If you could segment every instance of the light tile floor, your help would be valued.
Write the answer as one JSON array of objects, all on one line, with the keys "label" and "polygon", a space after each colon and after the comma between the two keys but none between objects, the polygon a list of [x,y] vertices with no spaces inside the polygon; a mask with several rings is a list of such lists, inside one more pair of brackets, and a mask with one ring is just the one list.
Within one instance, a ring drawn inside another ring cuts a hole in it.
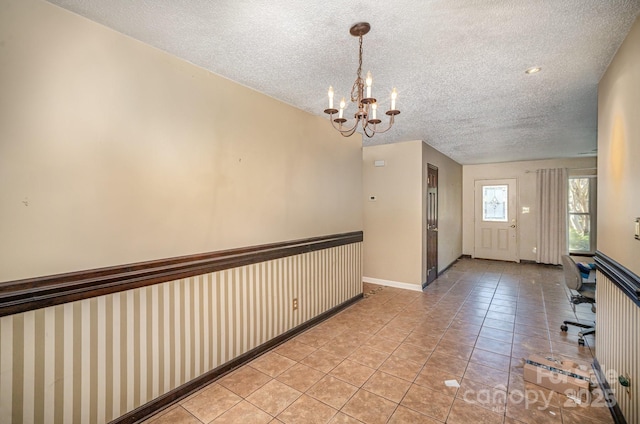
[{"label": "light tile floor", "polygon": [[[523,358],[533,353],[553,353],[586,365],[592,362],[594,338],[589,336],[585,347],[578,346],[576,327],[563,334],[560,330],[561,322],[574,316],[560,268],[548,266],[462,259],[421,293],[393,288],[364,284],[365,299],[238,369],[150,419],[154,424],[205,423],[364,423],[368,424],[397,423],[612,423],[610,413],[596,393],[592,405],[578,405],[567,397],[523,381]],[[588,305],[577,305],[575,316],[587,322],[595,320]],[[448,387],[443,383],[455,379],[461,387]]]}]

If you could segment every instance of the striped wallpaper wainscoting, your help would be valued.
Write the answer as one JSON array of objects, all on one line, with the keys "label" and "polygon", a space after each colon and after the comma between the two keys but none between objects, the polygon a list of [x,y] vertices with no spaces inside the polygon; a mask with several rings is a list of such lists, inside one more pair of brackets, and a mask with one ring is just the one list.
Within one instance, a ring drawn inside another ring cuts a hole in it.
[{"label": "striped wallpaper wainscoting", "polygon": [[[597,310],[596,317],[596,355],[598,365],[615,397],[619,411],[614,410],[614,417],[616,412],[621,412],[627,423],[640,423],[640,397],[638,393],[640,378],[640,300],[638,296],[637,277],[611,259],[600,253],[596,257],[596,262],[598,266],[596,290]],[[619,376],[627,377],[631,383],[630,390],[622,386],[618,380]],[[625,422],[618,418],[615,422]]]},{"label": "striped wallpaper wainscoting", "polygon": [[[106,423],[284,333],[362,293],[362,242],[357,242],[180,279],[0,317],[0,423]],[[298,299],[300,309],[293,311],[293,298]]]},{"label": "striped wallpaper wainscoting", "polygon": [[[603,274],[598,273],[597,280],[596,353],[601,369],[605,374],[622,412],[628,423],[640,423],[640,398],[637,392],[640,379],[640,308]],[[633,384],[632,391],[628,393],[626,389],[618,382],[618,375],[628,375]]]}]

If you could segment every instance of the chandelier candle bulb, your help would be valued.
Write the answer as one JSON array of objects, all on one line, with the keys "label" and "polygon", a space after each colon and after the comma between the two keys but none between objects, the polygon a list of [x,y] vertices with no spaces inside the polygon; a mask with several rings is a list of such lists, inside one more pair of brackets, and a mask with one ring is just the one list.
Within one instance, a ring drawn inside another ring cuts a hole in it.
[{"label": "chandelier candle bulb", "polygon": [[346,105],[346,102],[344,96],[341,100],[340,104],[339,117],[339,118],[343,118],[343,112]]},{"label": "chandelier candle bulb", "polygon": [[374,103],[371,105],[372,111],[372,119],[375,120],[377,119],[376,113],[377,109],[377,105],[378,104]]},{"label": "chandelier candle bulb", "polygon": [[368,71],[366,77],[366,98],[371,98],[371,92],[372,80],[372,76],[370,71]]},{"label": "chandelier candle bulb", "polygon": [[332,86],[330,86],[328,91],[329,103],[329,109],[333,109],[334,105],[333,106],[334,91]]},{"label": "chandelier candle bulb", "polygon": [[396,105],[397,91],[395,87],[394,86],[391,96],[391,110],[395,110],[396,109]]}]

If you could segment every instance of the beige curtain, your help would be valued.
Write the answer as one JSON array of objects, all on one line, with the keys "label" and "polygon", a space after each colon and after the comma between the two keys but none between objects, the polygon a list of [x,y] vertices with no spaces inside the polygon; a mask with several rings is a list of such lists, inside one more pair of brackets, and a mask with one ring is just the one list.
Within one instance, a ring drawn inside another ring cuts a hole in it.
[{"label": "beige curtain", "polygon": [[567,236],[567,218],[568,172],[566,168],[559,168],[555,169],[537,169],[537,209],[538,213],[537,232],[537,262],[548,264],[561,264],[561,256],[568,253]]}]

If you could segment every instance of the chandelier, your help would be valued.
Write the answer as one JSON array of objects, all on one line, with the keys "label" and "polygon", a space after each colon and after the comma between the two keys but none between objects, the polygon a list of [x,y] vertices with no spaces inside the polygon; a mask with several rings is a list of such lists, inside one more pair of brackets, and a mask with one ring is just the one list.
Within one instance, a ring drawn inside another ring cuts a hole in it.
[{"label": "chandelier", "polygon": [[[350,34],[359,38],[359,66],[357,70],[357,77],[351,90],[350,101],[356,104],[357,110],[354,115],[355,121],[352,125],[345,125],[347,120],[344,116],[345,110],[347,105],[344,96],[340,102],[339,110],[334,108],[334,91],[332,86],[329,87],[328,95],[329,97],[329,108],[323,111],[328,114],[333,127],[346,137],[351,136],[360,125],[362,132],[369,138],[378,133],[383,133],[389,130],[393,126],[395,116],[401,112],[396,109],[397,90],[394,88],[391,94],[391,106],[389,110],[384,113],[390,117],[388,127],[382,129],[377,126],[382,122],[377,116],[377,100],[371,96],[372,78],[370,71],[367,73],[365,81],[362,78],[362,59],[363,47],[362,49],[363,36],[370,31],[370,24],[366,22],[361,22],[353,25],[350,29]],[[333,118],[335,114],[339,114],[337,118]]]}]

